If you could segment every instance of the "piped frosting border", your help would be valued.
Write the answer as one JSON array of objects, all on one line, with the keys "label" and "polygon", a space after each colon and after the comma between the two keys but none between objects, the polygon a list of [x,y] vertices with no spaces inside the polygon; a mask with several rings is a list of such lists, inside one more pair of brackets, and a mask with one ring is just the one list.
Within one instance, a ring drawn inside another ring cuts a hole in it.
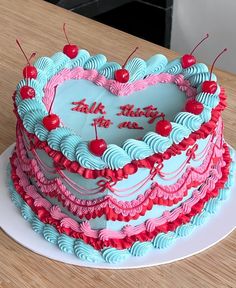
[{"label": "piped frosting border", "polygon": [[[86,50],[81,50],[76,59],[71,59],[61,52],[54,54],[51,58],[47,57],[41,57],[34,64],[38,72],[38,79],[29,79],[29,85],[35,89],[37,96],[33,99],[22,100],[19,92],[20,88],[26,84],[26,80],[21,80],[17,86],[15,101],[18,113],[26,130],[39,138],[43,135],[47,135],[46,139],[41,140],[47,143],[51,149],[55,149],[55,141],[51,142],[48,139],[52,133],[53,137],[59,141],[56,145],[63,155],[67,158],[68,152],[61,148],[60,142],[64,139],[64,143],[67,138],[71,145],[71,149],[74,151],[81,140],[75,141],[71,141],[71,136],[75,134],[69,129],[64,127],[60,127],[48,133],[42,124],[43,117],[47,115],[47,110],[42,101],[45,94],[45,87],[52,77],[58,77],[62,71],[67,71],[69,79],[71,71],[85,71],[97,85],[106,85],[103,83],[109,83],[109,89],[114,85],[120,85],[118,90],[122,93],[131,87],[142,87],[146,83],[151,84],[150,79],[154,79],[167,74],[171,77],[175,76],[178,80],[181,88],[181,80],[184,83],[188,82],[197,89],[197,93],[196,100],[202,103],[204,107],[203,111],[200,115],[196,115],[186,112],[179,112],[172,123],[174,128],[171,135],[168,137],[161,136],[154,132],[149,132],[144,136],[142,141],[136,141],[128,138],[122,148],[114,144],[110,144],[102,157],[103,169],[116,170],[122,169],[133,161],[145,160],[147,157],[147,151],[152,151],[152,155],[148,155],[149,158],[156,154],[164,152],[172,146],[190,137],[192,133],[198,130],[203,123],[208,123],[212,116],[212,109],[216,108],[220,101],[220,90],[219,86],[214,95],[201,92],[201,84],[208,79],[210,75],[206,64],[198,63],[186,69],[183,69],[179,59],[169,62],[165,56],[160,54],[155,55],[145,62],[145,61],[139,58],[134,58],[129,61],[126,68],[129,70],[131,77],[130,83],[125,84],[117,83],[113,80],[114,72],[120,64],[113,62],[107,64],[105,55],[99,54],[91,57]],[[96,164],[93,168],[93,162],[89,161],[89,168],[75,158],[75,162],[85,169],[93,171],[99,170]],[[89,157],[89,151],[85,150],[85,156]],[[189,91],[184,84],[182,90]],[[216,79],[215,75],[212,75],[212,80]]]},{"label": "piped frosting border", "polygon": [[[198,168],[188,167],[184,174],[179,179],[177,183],[169,186],[162,186],[154,181],[150,187],[144,194],[139,196],[131,202],[119,200],[119,201],[111,195],[107,195],[96,200],[81,200],[72,195],[68,189],[64,186],[59,178],[48,179],[44,174],[36,160],[28,158],[22,141],[22,137],[20,133],[20,129],[17,129],[17,139],[16,154],[21,164],[22,170],[30,175],[31,179],[33,179],[36,186],[41,192],[44,195],[56,198],[72,213],[80,218],[84,217],[88,220],[95,217],[99,217],[105,213],[106,219],[111,220],[128,221],[132,219],[136,219],[150,209],[155,205],[166,205],[170,206],[179,202],[187,193],[188,189],[196,187],[208,177],[211,171],[211,167],[221,159],[223,151],[222,141],[222,137],[219,138],[219,147],[210,140],[211,146],[210,150],[208,150],[208,155],[202,155],[206,158]],[[27,181],[27,176],[24,182]]]},{"label": "piped frosting border", "polygon": [[[90,179],[94,179],[98,177],[105,177],[112,180],[119,181],[128,176],[135,173],[139,167],[143,167],[147,168],[152,169],[155,163],[161,163],[164,159],[168,159],[173,156],[179,154],[187,149],[195,143],[197,139],[206,138],[210,133],[214,133],[215,128],[218,121],[220,117],[222,112],[226,106],[225,99],[226,101],[226,96],[223,88],[222,87],[219,95],[220,101],[218,105],[212,110],[210,122],[209,120],[207,123],[202,124],[199,130],[191,133],[189,137],[183,140],[177,144],[173,144],[163,153],[156,153],[144,159],[140,160],[134,160],[127,164],[121,169],[114,170],[107,168],[100,170],[95,170],[82,167],[77,161],[71,161],[59,151],[54,150],[48,145],[47,141],[43,141],[39,140],[37,136],[30,133],[24,128],[24,130],[28,137],[34,141],[34,149],[44,149],[47,154],[52,157],[55,164],[62,169],[66,169],[73,173],[77,173],[86,178]],[[20,126],[24,127],[21,119],[17,112],[16,114]],[[64,139],[65,135],[59,139]]]},{"label": "piped frosting border", "polygon": [[79,231],[72,230],[74,226],[72,222],[72,228],[67,225],[62,225],[59,218],[51,218],[49,210],[50,210],[51,204],[45,198],[40,200],[35,190],[29,191],[27,195],[24,190],[25,185],[30,189],[27,179],[19,178],[18,174],[22,176],[22,172],[19,166],[15,162],[16,157],[15,153],[11,159],[12,171],[12,179],[16,189],[26,203],[28,203],[37,214],[42,221],[46,224],[52,224],[60,233],[63,232],[75,238],[81,238],[96,249],[101,249],[107,246],[121,249],[130,247],[135,240],[144,241],[149,241],[154,237],[161,232],[165,232],[172,231],[182,224],[188,223],[192,217],[199,213],[202,209],[204,204],[211,198],[217,196],[219,191],[224,185],[228,178],[231,159],[229,152],[229,149],[225,143],[224,146],[225,152],[223,156],[223,159],[227,166],[219,166],[214,175],[212,175],[212,180],[206,181],[206,184],[202,188],[200,192],[196,192],[190,200],[190,207],[185,203],[180,207],[174,210],[182,209],[180,214],[167,212],[168,215],[163,215],[163,217],[150,219],[145,222],[145,225],[141,224],[136,227],[128,226],[118,233],[110,233],[105,229],[101,230],[101,233],[97,235],[93,233],[86,236],[84,230],[88,228],[86,223],[82,223]]},{"label": "piped frosting border", "polygon": [[235,163],[230,160],[235,157],[233,149],[226,147],[229,151],[230,155],[225,159],[227,166],[228,175],[222,175],[225,180],[222,188],[218,189],[218,192],[206,201],[202,210],[197,213],[196,215],[192,216],[189,223],[184,223],[174,230],[167,232],[161,232],[150,241],[136,241],[129,249],[118,249],[111,247],[104,248],[100,251],[94,249],[91,245],[87,244],[81,239],[74,239],[58,231],[50,224],[43,223],[34,213],[27,204],[16,191],[9,176],[9,189],[11,194],[11,198],[14,203],[21,211],[22,215],[26,221],[30,222],[33,230],[44,237],[48,241],[58,246],[63,252],[75,254],[80,260],[92,262],[106,262],[114,264],[124,261],[132,255],[135,256],[143,256],[149,252],[154,248],[159,249],[163,249],[167,248],[175,242],[177,238],[185,237],[192,233],[197,227],[203,224],[210,215],[216,213],[222,201],[228,198],[230,190],[234,183]]}]

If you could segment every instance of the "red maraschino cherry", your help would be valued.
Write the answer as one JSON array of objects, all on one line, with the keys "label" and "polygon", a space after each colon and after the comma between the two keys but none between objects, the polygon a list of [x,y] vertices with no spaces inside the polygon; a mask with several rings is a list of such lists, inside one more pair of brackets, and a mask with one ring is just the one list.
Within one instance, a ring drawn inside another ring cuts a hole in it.
[{"label": "red maraschino cherry", "polygon": [[172,125],[170,121],[164,119],[164,115],[162,118],[162,120],[158,121],[155,128],[156,133],[160,134],[160,135],[165,137],[169,136],[169,135],[172,130]]},{"label": "red maraschino cherry", "polygon": [[203,104],[199,102],[194,99],[191,99],[187,101],[185,107],[185,111],[191,113],[195,115],[197,115],[201,114],[204,108]]},{"label": "red maraschino cherry", "polygon": [[22,87],[21,86],[20,93],[20,94],[23,100],[27,99],[31,99],[35,97],[35,90],[31,87],[27,85],[26,85]]},{"label": "red maraschino cherry", "polygon": [[26,77],[26,85],[22,87],[21,86],[20,93],[21,97],[23,100],[27,99],[31,99],[35,97],[35,92],[34,88],[30,87],[28,84],[28,78],[34,78],[34,80],[37,76],[37,69],[33,66],[30,65],[30,61],[36,54],[37,53],[32,53],[29,59],[28,58],[21,45],[19,41],[19,40],[16,39],[16,42],[24,56],[27,62],[27,66],[25,66],[23,70],[23,75],[25,79]]},{"label": "red maraschino cherry", "polygon": [[182,67],[185,69],[195,64],[196,63],[196,59],[194,55],[192,55],[199,45],[201,45],[201,43],[205,41],[209,36],[209,34],[206,34],[206,35],[193,49],[190,54],[186,54],[182,56],[181,61]]},{"label": "red maraschino cherry", "polygon": [[134,51],[129,55],[124,64],[123,64],[121,69],[116,70],[114,74],[115,80],[121,83],[126,83],[128,82],[130,77],[129,72],[125,67],[128,61],[135,52],[137,51],[138,47],[136,47]]},{"label": "red maraschino cherry", "polygon": [[68,43],[68,44],[65,45],[63,49],[63,53],[67,55],[69,58],[74,59],[78,54],[79,49],[77,45],[73,44],[71,44],[68,38],[66,31],[66,23],[64,23],[63,28],[64,34],[66,39]]},{"label": "red maraschino cherry", "polygon": [[217,56],[213,62],[212,67],[211,65],[210,76],[209,80],[204,81],[202,85],[202,92],[213,94],[215,93],[217,89],[217,85],[216,81],[212,81],[211,79],[214,66],[219,57],[225,52],[227,51],[227,48],[224,48]]},{"label": "red maraschino cherry", "polygon": [[46,116],[43,119],[43,124],[45,128],[49,131],[50,131],[59,127],[60,123],[60,121],[59,117],[55,114],[50,114]]},{"label": "red maraschino cherry", "polygon": [[27,62],[27,66],[25,66],[23,70],[23,74],[24,78],[29,79],[27,78],[33,79],[31,78],[36,79],[37,77],[37,69],[33,66],[30,64],[31,59],[34,57],[35,57],[36,53],[32,53],[30,57],[28,58],[26,55],[26,54],[23,49],[19,41],[19,40],[16,39],[16,42],[24,56]]},{"label": "red maraschino cherry", "polygon": [[51,110],[55,99],[56,91],[57,86],[55,86],[54,91],[54,97],[51,103],[50,107],[48,111],[48,115],[43,118],[43,124],[45,128],[49,131],[50,131],[59,127],[60,123],[60,118],[55,114],[51,114]]},{"label": "red maraschino cherry", "polygon": [[37,69],[33,66],[26,66],[25,68],[24,66],[23,73],[24,78],[28,79],[28,78],[32,79],[36,79],[37,77]]},{"label": "red maraschino cherry", "polygon": [[103,139],[98,139],[97,128],[97,124],[95,119],[94,121],[95,133],[96,139],[90,141],[89,144],[89,148],[90,152],[99,157],[101,157],[107,148],[107,144],[105,140]]}]

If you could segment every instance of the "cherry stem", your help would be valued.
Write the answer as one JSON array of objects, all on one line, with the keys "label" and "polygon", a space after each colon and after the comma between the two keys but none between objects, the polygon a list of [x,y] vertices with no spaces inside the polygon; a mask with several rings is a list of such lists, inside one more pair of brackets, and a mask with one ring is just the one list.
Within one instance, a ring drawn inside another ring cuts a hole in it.
[{"label": "cherry stem", "polygon": [[96,141],[98,139],[97,126],[97,119],[94,119],[94,124],[93,124],[95,131],[95,135]]},{"label": "cherry stem", "polygon": [[36,52],[32,53],[29,59],[29,63],[36,55]]},{"label": "cherry stem", "polygon": [[48,112],[49,116],[51,113],[52,108],[55,98],[56,94],[57,86],[54,86],[54,94],[53,99],[50,105]]},{"label": "cherry stem", "polygon": [[198,47],[203,43],[201,42],[204,42],[209,36],[208,32],[205,37],[194,47],[190,54],[191,56],[193,53],[197,48]]},{"label": "cherry stem", "polygon": [[217,56],[213,62],[211,67],[210,74],[210,79],[208,80],[211,80],[213,69],[215,64],[218,59],[223,53],[227,51],[227,48],[224,48]]},{"label": "cherry stem", "polygon": [[28,65],[30,66],[30,64],[29,60],[24,51],[18,39],[16,39],[16,42],[24,56],[26,60]]},{"label": "cherry stem", "polygon": [[129,55],[125,62],[122,66],[123,69],[126,65],[128,61],[131,57],[139,48],[140,47],[136,47],[133,52]]},{"label": "cherry stem", "polygon": [[[28,71],[26,68],[26,84],[28,87]],[[36,53],[34,53],[36,52],[32,53],[29,59],[29,61],[30,63],[31,59],[35,57]]]},{"label": "cherry stem", "polygon": [[161,114],[162,120],[165,120],[165,114],[163,113]]},{"label": "cherry stem", "polygon": [[69,45],[70,45],[70,42],[67,35],[66,30],[66,23],[63,24],[63,29],[65,37]]}]

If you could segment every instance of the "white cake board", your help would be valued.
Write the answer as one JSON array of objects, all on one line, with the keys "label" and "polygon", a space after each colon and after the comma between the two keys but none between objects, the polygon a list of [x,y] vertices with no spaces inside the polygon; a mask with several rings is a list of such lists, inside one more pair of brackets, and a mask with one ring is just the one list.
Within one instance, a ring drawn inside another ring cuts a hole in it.
[{"label": "white cake board", "polygon": [[[11,145],[0,157],[0,227],[13,239],[20,244],[34,252],[52,259],[66,263],[80,266],[107,269],[122,269],[139,268],[164,264],[169,263],[186,258],[206,250],[220,241],[233,231],[236,226],[235,208],[236,206],[236,193],[231,193],[230,199],[223,201],[223,206],[218,210],[216,215],[212,215],[208,218],[207,222],[201,226],[196,228],[194,232],[189,236],[177,239],[176,243],[169,248],[161,250],[157,249],[153,249],[145,257],[138,257],[132,256],[122,263],[114,265],[107,263],[93,263],[81,261],[74,255],[63,252],[55,245],[48,242],[40,235],[39,235],[32,230],[30,223],[24,220],[19,211],[11,200],[9,194],[7,182],[7,166],[9,162],[9,157],[15,145]],[[236,191],[236,185],[231,190]]]}]

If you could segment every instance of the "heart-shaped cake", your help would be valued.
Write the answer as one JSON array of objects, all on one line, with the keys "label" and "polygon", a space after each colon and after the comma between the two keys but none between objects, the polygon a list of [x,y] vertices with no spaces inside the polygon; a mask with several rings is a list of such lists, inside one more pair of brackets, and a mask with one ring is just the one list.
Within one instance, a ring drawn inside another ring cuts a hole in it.
[{"label": "heart-shaped cake", "polygon": [[82,260],[91,261],[104,261],[114,264],[133,256],[142,256],[152,249],[164,249],[180,237],[187,236],[209,216],[226,196],[232,179],[232,152],[224,141],[222,133],[223,127],[221,113],[225,107],[225,90],[219,86],[215,75],[210,72],[205,64],[180,58],[170,61],[162,54],[156,54],[146,61],[136,57],[126,62],[125,67],[115,62],[108,62],[105,56],[101,54],[92,56],[85,50],[74,51],[74,47],[67,47],[64,52],[58,52],[51,57],[40,57],[28,71],[29,76],[19,82],[14,97],[15,111],[17,118],[17,135],[16,148],[11,158],[11,191],[13,200],[21,210],[22,215],[32,224],[32,228],[47,240],[57,245],[63,251],[73,253]]}]

